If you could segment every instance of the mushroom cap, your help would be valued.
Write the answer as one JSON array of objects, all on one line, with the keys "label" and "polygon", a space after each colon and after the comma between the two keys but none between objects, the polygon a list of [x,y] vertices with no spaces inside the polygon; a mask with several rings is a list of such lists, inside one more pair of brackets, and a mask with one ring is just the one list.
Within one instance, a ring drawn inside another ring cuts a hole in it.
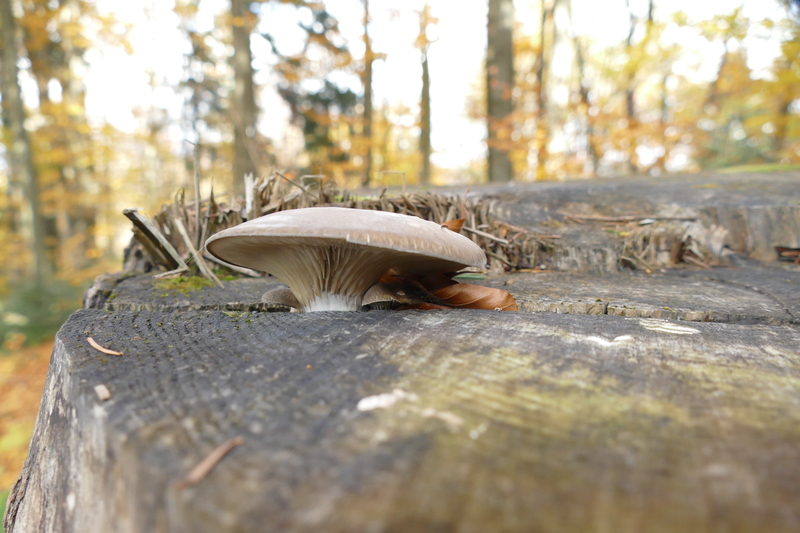
[{"label": "mushroom cap", "polygon": [[276,253],[279,248],[287,246],[332,245],[348,244],[396,252],[396,265],[391,266],[401,275],[420,275],[433,272],[451,272],[467,266],[485,267],[486,257],[480,247],[467,238],[435,223],[413,216],[387,212],[335,207],[312,207],[278,212],[251,220],[213,235],[206,241],[206,247],[211,254],[226,262],[268,272],[265,257]]},{"label": "mushroom cap", "polygon": [[[215,234],[206,241],[206,248],[211,254],[225,262],[270,273],[287,283],[304,307],[313,299],[325,294],[345,294],[356,301],[350,304],[357,307],[366,290],[391,268],[401,275],[423,275],[434,272],[451,272],[467,266],[484,267],[487,258],[480,247],[467,238],[435,223],[412,216],[386,212],[334,207],[314,207],[283,211],[257,218]],[[303,285],[312,285],[309,295]]]}]

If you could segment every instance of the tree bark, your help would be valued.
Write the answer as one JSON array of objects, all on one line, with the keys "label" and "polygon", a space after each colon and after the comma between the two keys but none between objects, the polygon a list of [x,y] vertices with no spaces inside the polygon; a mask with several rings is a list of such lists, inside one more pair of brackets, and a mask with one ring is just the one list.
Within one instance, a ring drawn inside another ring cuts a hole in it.
[{"label": "tree bark", "polygon": [[248,0],[231,0],[231,12],[234,52],[231,58],[235,80],[231,106],[231,114],[234,130],[233,194],[244,197],[244,177],[248,174],[257,175],[257,165],[253,158],[255,128],[257,112],[253,79],[252,56],[250,45],[250,20],[252,16]]},{"label": "tree bark", "polygon": [[49,274],[50,270],[46,255],[45,242],[45,225],[41,210],[38,185],[38,173],[34,164],[30,140],[24,125],[25,113],[19,81],[16,19],[13,12],[12,0],[0,0],[0,27],[2,47],[2,65],[0,69],[0,90],[2,94],[3,126],[10,135],[5,136],[12,184],[18,178],[24,190],[27,203],[26,223],[28,230],[29,247],[33,253],[33,270],[36,283],[41,284]]},{"label": "tree bark", "polygon": [[631,59],[633,48],[633,36],[636,25],[636,18],[630,6],[630,0],[626,0],[626,4],[629,12],[629,30],[626,40],[626,50],[628,55],[629,61],[625,91],[625,113],[627,124],[626,128],[629,136],[626,150],[628,173],[634,173],[638,171],[638,164],[636,150],[637,120],[636,116],[635,95],[635,79],[636,71],[632,68]]},{"label": "tree bark", "polygon": [[[537,104],[536,117],[536,131],[534,139],[534,145],[537,155],[536,180],[539,181],[547,179],[546,165],[548,157],[549,131],[547,112],[548,99],[547,94],[547,78],[548,56],[555,41],[555,32],[553,20],[553,16],[558,0],[554,0],[548,9],[543,0],[541,6],[540,33],[540,47],[537,62],[537,79],[536,100]],[[551,27],[553,27],[549,47],[547,36]]]},{"label": "tree bark", "polygon": [[[75,268],[86,268],[90,265],[89,253],[95,246],[95,235],[96,223],[99,210],[105,208],[106,202],[96,204],[88,191],[96,177],[94,173],[94,158],[88,159],[80,155],[84,153],[92,153],[90,136],[85,132],[89,130],[85,112],[86,85],[80,76],[76,74],[74,66],[83,62],[83,49],[76,45],[72,38],[64,38],[60,44],[64,55],[64,63],[59,81],[62,88],[62,100],[72,109],[81,109],[80,115],[71,118],[71,124],[65,128],[62,138],[66,150],[70,151],[72,155],[69,161],[65,161],[62,167],[60,183],[66,194],[61,203],[60,215],[63,221],[59,226],[59,264],[65,266],[70,265]],[[84,10],[79,0],[62,0],[61,4],[70,14],[70,20],[63,25],[78,24]],[[108,184],[99,184],[102,188]]]},{"label": "tree bark", "polygon": [[514,7],[513,0],[489,0],[486,70],[487,90],[487,115],[488,175],[489,181],[504,182],[513,180],[513,170],[509,154],[511,127],[510,121],[513,110],[512,92],[514,87],[513,42]]},{"label": "tree bark", "polygon": [[421,119],[421,129],[419,145],[422,161],[422,168],[420,178],[421,183],[426,185],[430,183],[431,173],[431,166],[430,159],[432,146],[431,143],[431,116],[430,93],[430,81],[427,49],[423,50],[422,69]]},{"label": "tree bark", "polygon": [[365,143],[365,150],[362,180],[362,185],[366,187],[369,185],[372,169],[373,148],[372,145],[372,128],[373,112],[372,89],[373,67],[375,56],[371,45],[371,41],[368,30],[370,21],[369,8],[369,0],[363,0],[364,10],[363,24],[364,28],[363,40],[365,45],[364,68],[362,75],[362,81],[364,89],[363,116],[363,126],[362,133]]},{"label": "tree bark", "polygon": [[776,116],[775,134],[773,141],[773,153],[776,160],[781,161],[788,129],[790,116],[790,107],[793,101],[782,94],[778,104],[778,112]]},{"label": "tree bark", "polygon": [[583,47],[578,36],[573,34],[573,39],[575,50],[579,81],[580,106],[585,118],[586,124],[585,130],[586,134],[587,151],[591,162],[591,176],[596,178],[598,171],[600,158],[597,147],[597,140],[595,134],[594,121],[590,112],[591,105],[588,86],[586,82],[585,67],[585,62],[583,54]]}]

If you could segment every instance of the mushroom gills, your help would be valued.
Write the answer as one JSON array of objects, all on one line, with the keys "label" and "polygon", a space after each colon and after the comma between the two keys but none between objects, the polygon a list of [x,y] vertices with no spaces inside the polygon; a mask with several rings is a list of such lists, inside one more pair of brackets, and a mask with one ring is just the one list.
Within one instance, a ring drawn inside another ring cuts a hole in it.
[{"label": "mushroom gills", "polygon": [[296,246],[289,250],[285,250],[280,261],[265,260],[265,270],[287,284],[303,312],[330,311],[355,311],[361,308],[363,295],[390,267],[394,259],[392,251],[368,249],[347,243],[336,245],[325,244],[313,246]]}]

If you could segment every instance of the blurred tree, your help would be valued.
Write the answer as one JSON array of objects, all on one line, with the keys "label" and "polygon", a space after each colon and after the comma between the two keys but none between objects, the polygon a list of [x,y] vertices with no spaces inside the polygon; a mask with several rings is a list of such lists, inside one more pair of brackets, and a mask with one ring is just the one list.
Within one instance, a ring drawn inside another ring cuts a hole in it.
[{"label": "blurred tree", "polygon": [[[30,108],[29,132],[32,157],[36,172],[43,220],[43,242],[47,247],[50,270],[57,270],[61,278],[70,279],[73,274],[91,266],[102,253],[98,243],[98,217],[106,219],[110,194],[109,181],[102,178],[96,167],[100,160],[95,141],[111,130],[90,126],[86,117],[84,76],[86,64],[84,56],[89,48],[107,46],[129,51],[124,35],[127,28],[110,17],[99,14],[94,4],[80,0],[30,0],[19,4],[19,25],[22,30],[22,50],[26,57],[25,72],[35,84],[25,93],[31,102],[38,104]],[[16,253],[12,262],[11,270],[23,264]]]},{"label": "blurred tree", "polygon": [[[249,140],[242,128],[236,128],[234,117],[236,76],[234,71],[235,55],[226,56],[225,51],[233,42],[233,6],[226,12],[218,14],[216,27],[200,30],[197,24],[198,4],[191,0],[180,0],[175,3],[174,10],[179,17],[181,30],[186,37],[189,47],[184,57],[184,75],[176,91],[182,94],[184,99],[182,128],[185,139],[195,144],[179,147],[184,154],[184,176],[218,174],[224,176],[226,189],[243,191],[243,175],[236,174],[244,168],[250,168],[251,159],[247,150]],[[202,155],[195,160],[195,149]],[[179,184],[185,186],[192,180]],[[236,160],[240,165],[234,169]],[[161,128],[157,123],[152,125]]]},{"label": "blurred tree", "polygon": [[763,141],[762,121],[756,117],[763,114],[763,103],[758,93],[765,83],[753,79],[753,74],[747,63],[747,53],[744,43],[752,22],[743,15],[742,8],[738,7],[729,14],[715,17],[699,25],[701,33],[708,41],[721,43],[722,51],[716,75],[706,89],[703,101],[698,105],[692,130],[695,160],[701,168],[712,168],[749,163],[762,163],[769,160],[766,154],[769,148]]},{"label": "blurred tree", "polygon": [[550,141],[548,111],[548,88],[547,77],[550,61],[556,40],[556,27],[554,17],[554,13],[559,0],[551,0],[549,6],[542,0],[541,5],[540,30],[540,43],[537,51],[536,100],[536,131],[534,135],[533,150],[536,157],[536,167],[535,180],[540,181],[548,178],[547,165],[549,153],[548,145]]},{"label": "blurred tree", "polygon": [[364,92],[363,101],[362,136],[364,140],[364,159],[362,180],[361,181],[363,186],[368,186],[370,181],[372,170],[373,148],[372,134],[373,112],[372,90],[373,78],[373,65],[376,58],[372,48],[372,43],[369,33],[370,16],[369,9],[369,0],[362,0],[364,9],[363,20],[363,41],[365,49],[363,67],[361,74],[361,78]]},{"label": "blurred tree", "polygon": [[407,183],[416,183],[421,169],[418,126],[419,115],[406,105],[400,104],[393,105],[385,102],[375,108],[374,132],[375,146],[374,154],[375,162],[381,170],[375,173],[373,180],[373,185],[384,186],[401,186],[404,178]]},{"label": "blurred tree", "polygon": [[509,155],[513,106],[514,69],[513,42],[513,30],[515,15],[513,0],[488,0],[486,74],[488,168],[489,181],[511,181],[513,177],[513,169]]},{"label": "blurred tree", "polygon": [[[4,130],[3,140],[8,155],[10,171],[9,184],[11,194],[18,185],[23,188],[27,207],[24,219],[27,229],[29,249],[33,251],[33,267],[36,284],[40,286],[50,272],[45,250],[45,224],[39,197],[38,171],[34,164],[31,143],[25,125],[25,111],[19,82],[17,25],[12,0],[0,0],[0,28],[3,51],[0,69],[0,92],[2,96],[2,115]],[[23,229],[21,223],[11,220],[12,228]],[[11,210],[12,217],[16,214]],[[11,207],[14,202],[8,202]]]},{"label": "blurred tree", "polygon": [[73,270],[88,266],[96,252],[96,228],[105,182],[96,180],[92,133],[85,114],[85,84],[79,72],[86,66],[84,55],[93,44],[90,37],[93,33],[86,25],[95,25],[97,40],[121,45],[114,20],[99,15],[92,4],[79,0],[33,0],[23,3],[22,24],[25,50],[30,61],[29,72],[37,83],[39,104],[38,113],[44,119],[34,133],[33,139],[43,195],[43,210],[46,217],[46,239],[53,264],[62,269]]},{"label": "blurred tree", "polygon": [[599,152],[598,141],[595,135],[595,129],[592,104],[590,100],[590,84],[587,78],[584,46],[574,27],[573,16],[572,0],[567,0],[566,5],[570,24],[569,33],[575,53],[576,79],[578,95],[578,113],[584,124],[585,149],[589,159],[589,166],[587,174],[592,177],[596,177],[599,166],[599,162],[602,156]]},{"label": "blurred tree", "polygon": [[420,183],[427,185],[431,180],[431,164],[430,160],[432,148],[431,139],[431,113],[430,80],[428,57],[429,48],[432,42],[430,35],[438,21],[431,13],[430,5],[426,3],[419,13],[419,33],[415,44],[421,53],[422,75],[422,88],[420,100],[420,127],[419,148],[422,161],[420,173]]},{"label": "blurred tree", "polygon": [[275,36],[265,33],[260,34],[269,44],[276,59],[274,71],[278,78],[278,92],[290,106],[293,120],[303,132],[308,163],[306,170],[314,174],[324,174],[343,182],[350,176],[358,175],[358,183],[362,182],[364,171],[364,155],[367,147],[362,125],[360,135],[356,131],[356,126],[363,121],[364,108],[355,92],[332,81],[334,74],[351,73],[358,70],[340,33],[337,20],[319,3],[303,0],[297,0],[294,4],[301,10],[308,10],[311,14],[311,24],[298,23],[305,36],[302,49],[296,53],[286,54],[281,50],[281,44]]},{"label": "blurred tree", "polygon": [[649,0],[645,34],[641,44],[635,49],[633,39],[639,20],[632,9],[630,0],[626,0],[629,18],[629,30],[625,42],[625,50],[628,60],[624,68],[626,76],[624,91],[625,97],[625,128],[627,132],[625,147],[627,167],[627,173],[637,173],[639,168],[637,149],[638,145],[637,141],[639,125],[636,109],[636,100],[637,78],[646,47],[652,35],[654,0]]},{"label": "blurred tree", "polygon": [[[775,103],[770,122],[765,122],[761,128],[765,133],[773,135],[770,157],[777,162],[791,162],[800,159],[800,119],[797,112],[792,112],[792,108],[800,98],[800,1],[792,4],[789,0],[785,0],[790,18],[787,19],[786,27],[787,37],[781,45],[781,53],[775,60],[773,65],[774,79],[765,82],[765,101]],[[769,100],[769,94],[773,94],[776,98]]]},{"label": "blurred tree", "polygon": [[233,51],[231,58],[234,77],[234,82],[229,113],[233,124],[234,136],[233,180],[232,193],[244,197],[244,176],[251,174],[255,177],[257,173],[257,157],[253,139],[256,133],[256,125],[258,110],[255,100],[255,94],[250,37],[257,20],[250,8],[250,0],[231,0],[230,24],[232,29]]}]

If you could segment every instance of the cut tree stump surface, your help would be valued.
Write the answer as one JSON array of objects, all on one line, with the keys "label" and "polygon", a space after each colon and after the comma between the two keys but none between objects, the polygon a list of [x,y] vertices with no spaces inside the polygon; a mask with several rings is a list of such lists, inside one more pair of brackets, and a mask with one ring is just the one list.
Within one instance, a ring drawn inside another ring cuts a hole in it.
[{"label": "cut tree stump surface", "polygon": [[665,270],[648,275],[643,273],[597,276],[589,274],[554,272],[531,274],[521,273],[491,276],[484,280],[464,280],[470,282],[508,290],[516,299],[521,311],[542,311],[577,314],[609,314],[630,317],[676,319],[680,320],[777,324],[796,324],[800,315],[800,268],[793,265],[785,267],[761,265],[738,268],[715,268],[708,270]]},{"label": "cut tree stump surface", "polygon": [[[662,270],[649,275],[641,272],[612,274],[601,276],[582,273],[557,272],[500,274],[487,276],[485,280],[467,279],[462,282],[491,286],[509,291],[516,299],[522,312],[544,311],[575,314],[608,314],[644,318],[667,318],[680,320],[780,324],[795,324],[800,316],[800,266],[768,264],[751,261],[739,268],[721,267],[707,270],[685,269]],[[182,293],[173,289],[163,289],[151,275],[141,275],[123,278],[103,277],[107,299],[96,299],[87,307],[103,308],[109,311],[178,311],[201,310],[246,311],[287,311],[284,307],[265,304],[259,300],[263,293],[282,284],[273,278],[252,278],[224,281],[224,289],[214,286]]]},{"label": "cut tree stump surface", "polygon": [[[212,531],[665,531],[798,531],[800,522],[800,335],[795,327],[701,323],[599,316],[471,311],[336,313],[114,312],[83,310],[73,315],[58,335],[42,410],[28,461],[10,502],[11,531]],[[216,446],[239,434],[245,443],[231,451],[203,481],[181,491],[173,485]],[[124,356],[104,355],[88,345],[87,335]],[[103,403],[93,389],[103,383],[112,397]]]},{"label": "cut tree stump surface", "polygon": [[145,310],[180,311],[203,310],[249,311],[260,310],[286,310],[286,308],[261,302],[260,298],[268,290],[283,285],[274,278],[246,278],[222,281],[224,287],[206,286],[199,290],[180,290],[165,287],[162,280],[155,279],[149,274],[119,278],[106,284],[107,295],[105,300],[97,300],[86,307],[104,308],[110,311],[132,310],[137,311]]},{"label": "cut tree stump surface", "polygon": [[[732,251],[765,261],[777,260],[775,246],[800,247],[800,171],[766,173],[710,173],[672,176],[654,179],[633,178],[522,184],[476,188],[472,194],[484,197],[490,202],[492,213],[500,219],[543,235],[559,235],[562,239],[551,242],[551,249],[541,255],[542,268],[600,273],[615,272],[618,268],[623,239],[608,230],[608,221],[598,219],[618,217],[652,218],[677,226],[694,222],[708,229],[719,227],[727,230],[726,244]],[[581,223],[565,215],[590,218]]]},{"label": "cut tree stump surface", "polygon": [[[514,224],[563,234],[550,259],[575,267],[572,272],[499,274],[468,282],[509,289],[521,305],[518,313],[469,310],[298,314],[261,304],[260,295],[278,284],[270,278],[243,279],[184,293],[158,286],[151,276],[104,276],[87,292],[86,309],[74,313],[58,333],[39,416],[24,470],[8,501],[7,532],[392,532],[569,532],[671,533],[800,532],[800,269],[793,265],[764,263],[733,254],[733,267],[661,269],[632,273],[619,268],[619,240],[594,223],[580,224],[559,219],[559,212],[597,216],[688,216],[707,224],[725,222],[747,238],[727,242],[732,251],[758,256],[771,245],[797,246],[798,174],[728,175],[671,178],[653,184],[622,180],[551,184],[482,191],[498,214],[506,213]],[[200,481],[183,489],[178,483],[211,451],[236,436],[244,438]],[[109,355],[90,346],[87,337],[124,355]]]}]

